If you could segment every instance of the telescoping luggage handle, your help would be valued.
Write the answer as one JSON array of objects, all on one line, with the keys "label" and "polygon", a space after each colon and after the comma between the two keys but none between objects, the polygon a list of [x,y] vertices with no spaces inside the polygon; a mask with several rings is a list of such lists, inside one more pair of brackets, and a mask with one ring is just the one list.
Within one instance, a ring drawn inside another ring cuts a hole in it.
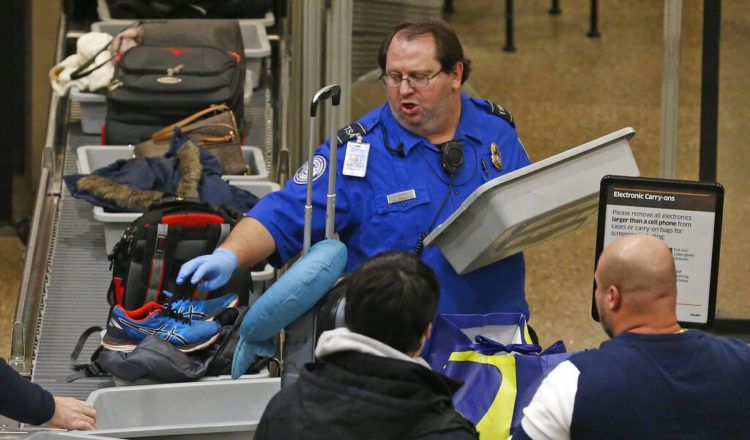
[{"label": "telescoping luggage handle", "polygon": [[337,157],[337,149],[336,122],[338,118],[338,108],[340,100],[341,90],[339,85],[333,84],[321,88],[313,97],[310,108],[310,124],[309,151],[307,163],[307,189],[305,209],[305,218],[302,255],[306,255],[311,245],[312,205],[313,172],[314,152],[317,144],[315,140],[316,127],[314,123],[319,103],[329,98],[331,99],[331,108],[330,147],[328,189],[326,205],[325,239],[333,238],[334,230],[335,208],[335,192]]}]

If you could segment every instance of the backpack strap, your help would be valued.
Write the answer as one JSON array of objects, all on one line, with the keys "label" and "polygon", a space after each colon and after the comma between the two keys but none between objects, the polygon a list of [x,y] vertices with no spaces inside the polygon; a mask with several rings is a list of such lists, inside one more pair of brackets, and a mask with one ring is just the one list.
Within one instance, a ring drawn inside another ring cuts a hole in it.
[{"label": "backpack strap", "polygon": [[109,376],[99,365],[97,361],[100,353],[102,349],[101,345],[93,352],[90,359],[90,363],[78,363],[78,359],[84,346],[90,335],[100,333],[103,329],[98,326],[92,326],[87,329],[80,335],[75,347],[70,356],[71,368],[76,372],[66,377],[66,381],[69,383],[83,377],[88,377]]},{"label": "backpack strap", "polygon": [[218,242],[216,246],[218,246],[223,243],[228,236],[231,230],[231,226],[226,223],[222,223],[224,224],[221,224],[220,234]]},{"label": "backpack strap", "polygon": [[[180,265],[175,263],[181,261],[176,252],[180,241],[184,239],[191,239],[191,230],[194,226],[206,228],[202,254],[210,254],[220,244],[224,241],[231,231],[231,226],[223,221],[219,216],[209,214],[209,222],[203,222],[207,216],[203,214],[195,214],[193,219],[188,215],[181,219],[185,223],[181,226],[170,226],[166,239],[165,250],[163,257],[162,280],[160,291],[165,288],[163,280],[173,280]],[[187,284],[182,287],[174,285],[172,293],[179,297],[189,297],[195,299],[206,299],[209,294]],[[217,224],[217,220],[223,222]]]},{"label": "backpack strap", "polygon": [[[167,247],[167,242],[169,226],[160,222],[157,226],[155,240],[148,240],[146,245],[152,247],[153,251],[149,264],[151,268],[147,271],[143,272],[147,274],[146,289],[146,294],[144,300],[144,304],[153,301],[158,301],[162,287],[166,267],[165,251]],[[148,242],[153,241],[153,244]]]},{"label": "backpack strap", "polygon": [[125,286],[123,285],[122,278],[117,276],[113,276],[112,280],[109,287],[107,295],[107,299],[110,306],[123,305],[123,299],[125,291]]},{"label": "backpack strap", "polygon": [[[205,241],[203,254],[207,254],[212,253],[215,248],[225,239],[229,232],[230,226],[224,222],[220,224],[212,224],[208,225],[207,237]],[[197,299],[203,300],[207,298],[209,292],[196,289],[196,293]]]}]

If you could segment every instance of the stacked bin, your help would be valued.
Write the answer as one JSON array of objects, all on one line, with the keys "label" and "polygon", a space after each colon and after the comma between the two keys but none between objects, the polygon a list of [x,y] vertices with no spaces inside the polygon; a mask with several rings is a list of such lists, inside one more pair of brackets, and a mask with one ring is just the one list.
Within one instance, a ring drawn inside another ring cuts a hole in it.
[{"label": "stacked bin", "polygon": [[[270,45],[265,27],[273,24],[273,16],[270,20],[264,19],[260,20],[244,19],[238,20],[243,41],[246,67],[246,75],[245,100],[249,99],[252,90],[259,87],[263,66],[262,60],[271,54]],[[102,93],[82,92],[74,88],[71,92],[71,99],[79,104],[81,111],[81,126],[84,134],[100,134],[106,113],[106,96]],[[92,23],[92,32],[102,32],[115,35],[132,22],[128,20],[112,20]]]},{"label": "stacked bin", "polygon": [[[251,171],[250,175],[225,175],[221,177],[234,186],[247,190],[257,197],[260,198],[269,193],[280,189],[278,184],[268,180],[268,171],[265,164],[262,149],[252,146],[242,146],[243,156]],[[78,170],[80,174],[89,174],[93,171],[108,165],[117,160],[133,158],[133,146],[82,146],[77,149]],[[93,206],[93,213],[94,220],[104,223],[105,244],[107,252],[119,241],[126,227],[141,214],[136,213],[122,212],[109,212],[98,206]],[[268,263],[261,271],[252,271],[253,290],[256,294],[265,290],[270,284],[274,277],[274,270]]]}]

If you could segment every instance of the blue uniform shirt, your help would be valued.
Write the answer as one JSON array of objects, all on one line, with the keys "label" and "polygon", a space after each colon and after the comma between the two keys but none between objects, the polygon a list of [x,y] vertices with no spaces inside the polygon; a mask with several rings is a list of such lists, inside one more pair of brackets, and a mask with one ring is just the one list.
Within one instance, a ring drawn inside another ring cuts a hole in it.
[{"label": "blue uniform shirt", "polygon": [[[426,139],[409,132],[398,124],[388,105],[383,104],[357,121],[366,132],[361,141],[370,145],[365,178],[342,174],[347,140],[338,148],[335,230],[348,249],[347,271],[353,271],[368,257],[386,250],[413,250],[420,235],[427,232],[441,205],[449,186],[449,176],[442,168],[440,150]],[[527,165],[530,161],[513,127],[502,118],[490,112],[487,101],[461,96],[461,116],[455,136],[463,145],[464,162],[454,179],[454,183],[445,205],[434,224],[440,224],[478,187],[487,181]],[[528,317],[528,307],[524,293],[525,269],[523,255],[519,253],[464,275],[458,275],[437,247],[427,247],[421,257],[437,274],[442,289],[438,313],[469,313],[520,312]],[[265,196],[247,215],[260,221],[269,231],[275,240],[276,252],[269,260],[274,266],[279,266],[298,253],[302,248],[307,167],[305,163],[282,190]],[[313,190],[312,243],[324,238],[326,197],[328,182],[328,162],[330,145],[327,141],[316,152]],[[490,146],[493,142],[498,145],[503,167],[499,170],[492,165]],[[416,198],[389,203],[387,195],[413,190]],[[396,153],[399,143],[403,143],[403,154]]]}]

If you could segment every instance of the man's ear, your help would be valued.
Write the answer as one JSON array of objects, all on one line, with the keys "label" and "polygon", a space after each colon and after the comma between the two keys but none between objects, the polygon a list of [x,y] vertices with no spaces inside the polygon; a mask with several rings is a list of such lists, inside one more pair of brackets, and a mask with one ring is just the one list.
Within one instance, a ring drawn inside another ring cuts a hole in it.
[{"label": "man's ear", "polygon": [[464,66],[463,62],[458,61],[453,67],[449,73],[451,81],[451,84],[454,89],[458,89],[462,86],[462,81]]},{"label": "man's ear", "polygon": [[607,307],[612,311],[617,311],[621,308],[622,304],[622,298],[621,293],[617,287],[613,285],[610,285],[607,290],[607,294],[606,301]]},{"label": "man's ear", "polygon": [[432,328],[432,323],[429,323],[423,333],[423,337],[426,339],[430,337],[431,336]]}]

